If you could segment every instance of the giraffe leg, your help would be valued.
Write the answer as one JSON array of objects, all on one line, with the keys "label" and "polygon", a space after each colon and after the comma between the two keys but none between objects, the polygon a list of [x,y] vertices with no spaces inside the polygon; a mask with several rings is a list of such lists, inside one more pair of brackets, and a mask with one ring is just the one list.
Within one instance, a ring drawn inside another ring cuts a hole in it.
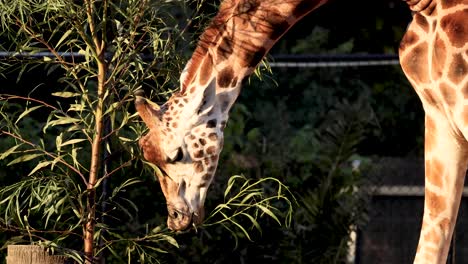
[{"label": "giraffe leg", "polygon": [[465,138],[457,133],[449,123],[443,114],[436,114],[430,115],[426,114],[425,124],[425,197],[424,212],[418,247],[414,263],[435,263],[439,264],[446,263],[447,257],[460,203],[467,166],[467,154],[466,147],[467,143]]}]

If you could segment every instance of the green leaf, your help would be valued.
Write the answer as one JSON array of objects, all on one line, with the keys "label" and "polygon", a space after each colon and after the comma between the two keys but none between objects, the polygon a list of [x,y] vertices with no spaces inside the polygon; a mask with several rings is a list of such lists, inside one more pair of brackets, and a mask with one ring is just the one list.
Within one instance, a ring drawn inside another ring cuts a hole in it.
[{"label": "green leaf", "polygon": [[262,231],[261,227],[254,217],[246,213],[240,213],[243,215],[250,219],[250,220],[255,227],[255,228],[261,232]]},{"label": "green leaf", "polygon": [[280,225],[281,225],[281,223],[277,217],[271,210],[264,206],[260,204],[256,204],[257,207],[261,209],[261,210],[272,218]]},{"label": "green leaf", "polygon": [[85,108],[84,104],[70,104],[70,106],[68,110],[68,111],[72,111],[81,112],[81,111],[85,110]]},{"label": "green leaf", "polygon": [[29,155],[24,155],[19,157],[15,159],[6,165],[9,166],[10,166],[14,164],[28,161],[34,159],[38,157],[43,156],[43,154],[27,154]]},{"label": "green leaf", "polygon": [[143,161],[143,163],[151,167],[155,173],[157,175],[155,176],[161,177],[163,176],[162,172],[156,165],[146,161]]},{"label": "green leaf", "polygon": [[241,178],[242,178],[241,176],[237,175],[230,177],[230,180],[229,178],[228,183],[226,189],[224,193],[224,197],[226,198],[228,194],[234,185],[234,184],[236,180],[236,179]]},{"label": "green leaf", "polygon": [[56,92],[51,94],[54,96],[60,97],[64,98],[67,98],[76,97],[80,95],[79,93],[67,92]]},{"label": "green leaf", "polygon": [[45,161],[38,163],[31,171],[28,175],[29,176],[30,176],[40,169],[45,167],[51,164],[53,162],[51,161]]},{"label": "green leaf", "polygon": [[73,29],[70,29],[68,30],[64,33],[60,39],[56,44],[57,48],[73,31]]},{"label": "green leaf", "polygon": [[3,153],[0,156],[0,160],[3,160],[4,159],[13,153],[14,153],[15,150],[23,144],[19,144],[17,145],[16,145],[7,150]]},{"label": "green leaf", "polygon": [[161,232],[162,230],[162,226],[158,226],[156,227],[151,230],[151,234],[157,234]]},{"label": "green leaf", "polygon": [[66,141],[60,144],[59,146],[62,147],[68,145],[75,144],[86,140],[88,139],[71,139],[73,140]]},{"label": "green leaf", "polygon": [[58,119],[50,121],[48,125],[50,126],[63,125],[73,123],[77,123],[83,120],[81,120],[81,119],[69,117],[59,117]]},{"label": "green leaf", "polygon": [[171,244],[177,248],[179,248],[178,242],[172,237],[167,235],[161,234],[160,235],[163,239],[164,240]]},{"label": "green leaf", "polygon": [[40,106],[35,106],[27,109],[19,116],[15,122],[15,124],[19,124],[17,123],[24,117],[33,111],[38,109],[42,107],[42,105],[38,105]]},{"label": "green leaf", "polygon": [[255,196],[260,196],[261,198],[262,194],[261,192],[252,192],[245,196],[241,202],[241,204],[244,204]]},{"label": "green leaf", "polygon": [[238,223],[231,219],[229,219],[230,221],[231,222],[239,228],[245,235],[249,241],[253,241],[252,240],[249,234],[242,225]]}]

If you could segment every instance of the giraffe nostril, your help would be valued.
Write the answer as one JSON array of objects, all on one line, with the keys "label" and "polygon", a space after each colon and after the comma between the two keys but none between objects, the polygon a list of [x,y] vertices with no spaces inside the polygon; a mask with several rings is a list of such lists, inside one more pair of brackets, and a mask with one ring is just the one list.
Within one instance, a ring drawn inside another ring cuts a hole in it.
[{"label": "giraffe nostril", "polygon": [[175,211],[174,210],[172,217],[175,219],[179,218],[178,217],[178,213]]}]

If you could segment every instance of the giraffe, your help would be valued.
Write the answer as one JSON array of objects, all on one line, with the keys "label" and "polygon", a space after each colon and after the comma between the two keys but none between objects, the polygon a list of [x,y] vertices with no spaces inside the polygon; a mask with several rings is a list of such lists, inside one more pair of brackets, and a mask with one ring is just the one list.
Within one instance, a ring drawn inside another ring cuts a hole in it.
[{"label": "giraffe", "polygon": [[[150,130],[139,142],[146,160],[158,166],[162,170],[157,175],[167,202],[168,212],[167,224],[170,229],[178,231],[202,223],[204,215],[204,202],[218,164],[218,158],[223,146],[223,130],[228,119],[230,109],[240,93],[242,81],[251,74],[265,55],[287,30],[303,17],[329,0],[223,0],[218,12],[200,38],[196,48],[180,77],[180,90],[161,106],[152,103],[141,94],[136,95],[135,104],[137,112]],[[420,237],[414,263],[443,263],[447,256],[460,202],[468,160],[468,103],[464,101],[468,94],[468,16],[468,0],[405,0],[413,14],[413,18],[401,42],[399,50],[401,67],[420,99],[425,113],[425,200]]]}]

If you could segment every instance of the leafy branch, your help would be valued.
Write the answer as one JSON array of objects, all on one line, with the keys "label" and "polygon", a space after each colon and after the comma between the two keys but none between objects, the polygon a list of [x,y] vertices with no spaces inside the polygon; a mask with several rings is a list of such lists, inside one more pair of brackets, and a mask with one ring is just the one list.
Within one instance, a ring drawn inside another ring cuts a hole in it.
[{"label": "leafy branch", "polygon": [[[280,225],[283,225],[279,218],[284,218],[284,225],[289,228],[293,214],[293,208],[297,203],[293,195],[286,186],[277,179],[269,177],[254,181],[238,174],[230,178],[224,193],[225,202],[217,205],[207,218],[203,224],[204,228],[216,225],[220,225],[226,229],[233,235],[236,240],[236,247],[238,242],[238,233],[234,230],[239,230],[247,239],[252,240],[246,228],[240,218],[248,219],[250,229],[254,228],[261,232],[261,226],[258,222],[258,219],[267,216],[271,218]],[[282,203],[285,208],[277,207]],[[275,207],[274,203],[278,204]]]}]

